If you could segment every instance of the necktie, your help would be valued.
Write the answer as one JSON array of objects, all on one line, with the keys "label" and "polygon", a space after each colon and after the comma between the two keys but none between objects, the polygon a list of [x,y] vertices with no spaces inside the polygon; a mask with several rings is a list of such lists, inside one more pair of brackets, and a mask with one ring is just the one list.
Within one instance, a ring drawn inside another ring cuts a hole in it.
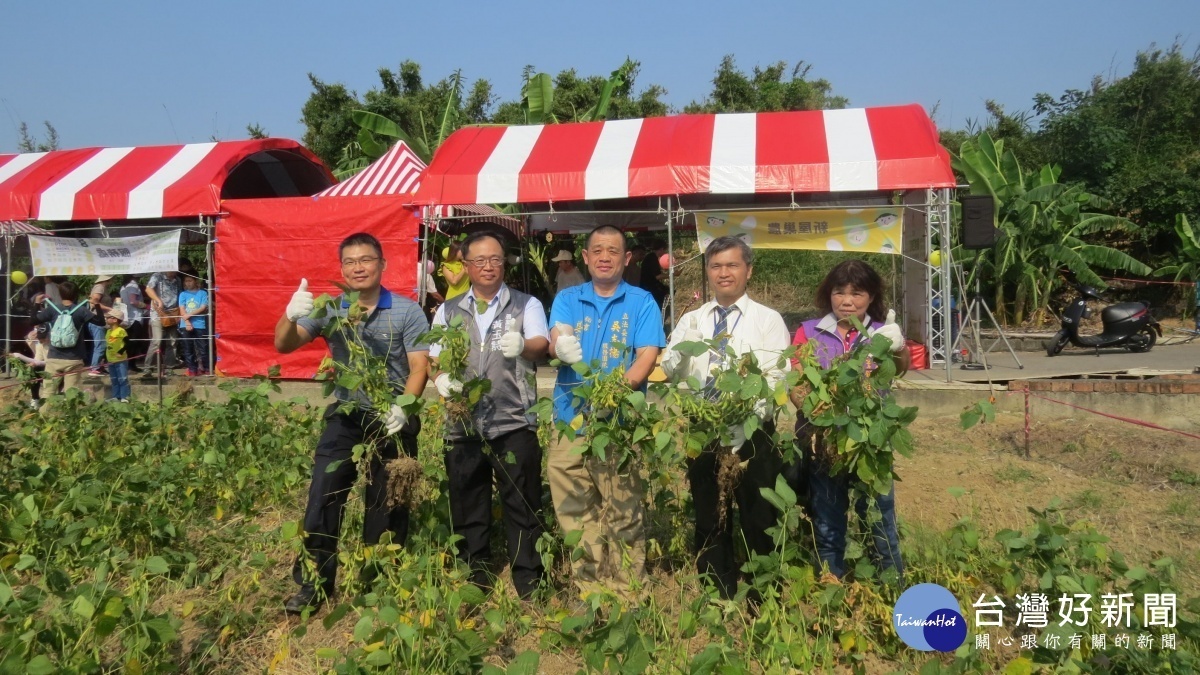
[{"label": "necktie", "polygon": [[[714,338],[718,340],[715,354],[710,351],[709,358],[710,373],[713,366],[722,363],[729,340],[728,329],[728,316],[732,308],[727,308],[717,305],[714,309],[716,313],[716,323],[714,329]],[[707,379],[705,387],[705,395],[712,400],[720,395],[715,386],[715,378],[710,374]]]},{"label": "necktie", "polygon": [[723,356],[728,343],[729,336],[728,334],[727,321],[731,308],[722,307],[718,305],[715,309],[717,320],[714,330],[714,337],[719,338],[718,349],[719,353]]}]

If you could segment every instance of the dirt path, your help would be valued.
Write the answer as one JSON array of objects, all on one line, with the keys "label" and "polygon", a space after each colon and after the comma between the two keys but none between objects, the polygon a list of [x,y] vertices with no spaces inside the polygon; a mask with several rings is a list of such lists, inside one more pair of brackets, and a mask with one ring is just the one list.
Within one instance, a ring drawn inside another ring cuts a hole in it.
[{"label": "dirt path", "polygon": [[[1200,441],[1098,418],[1056,420],[1035,423],[1031,430],[1031,458],[1023,458],[1023,418],[1018,415],[1000,415],[994,423],[963,432],[953,419],[917,419],[912,428],[918,446],[913,458],[899,460],[898,508],[901,518],[939,529],[948,527],[963,515],[973,514],[987,532],[1027,527],[1031,519],[1026,507],[1043,508],[1058,498],[1068,519],[1085,519],[1113,541],[1111,546],[1125,554],[1130,561],[1145,564],[1165,555],[1173,558],[1180,567],[1179,590],[1190,597],[1200,588],[1200,548],[1196,543],[1200,528]],[[956,498],[949,489],[962,488],[966,494]]]}]

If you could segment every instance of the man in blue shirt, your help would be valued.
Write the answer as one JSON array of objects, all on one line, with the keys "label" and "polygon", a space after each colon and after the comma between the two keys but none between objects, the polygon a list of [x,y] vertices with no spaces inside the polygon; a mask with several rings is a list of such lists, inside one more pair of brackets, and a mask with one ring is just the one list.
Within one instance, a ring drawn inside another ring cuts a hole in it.
[{"label": "man in blue shirt", "polygon": [[[377,543],[384,531],[393,532],[395,544],[405,542],[410,518],[406,506],[387,507],[387,461],[396,459],[400,450],[410,457],[416,457],[419,419],[410,419],[397,403],[379,411],[363,391],[336,387],[335,400],[324,413],[325,428],[317,444],[311,482],[303,523],[305,550],[315,563],[318,585],[305,577],[303,555],[295,564],[292,576],[301,589],[285,605],[290,614],[318,607],[333,593],[338,562],[337,547],[344,507],[357,477],[357,465],[352,459],[355,444],[376,443],[378,448],[366,486],[363,538],[367,544]],[[350,338],[361,342],[374,356],[384,357],[392,394],[422,395],[428,375],[428,346],[419,343],[419,338],[430,329],[423,311],[415,302],[381,287],[381,280],[386,264],[379,241],[368,233],[356,233],[344,239],[339,248],[344,285],[356,293],[366,317],[354,326],[357,336],[348,336],[349,328],[325,336],[335,364],[350,363]],[[315,301],[303,278],[275,329],[275,346],[280,353],[290,353],[321,335],[332,316],[311,317]],[[345,298],[331,313],[343,319],[350,309]]]},{"label": "man in blue shirt", "polygon": [[[576,363],[598,361],[605,373],[621,368],[632,387],[643,390],[665,341],[660,310],[652,295],[622,280],[630,255],[623,232],[608,225],[598,227],[589,234],[583,256],[592,281],[564,290],[555,297],[551,312],[550,354],[561,361],[554,390],[555,419],[569,424],[581,411],[585,403],[572,395],[581,378],[570,366]],[[582,534],[579,545],[584,554],[572,562],[574,581],[579,584],[608,579],[627,581],[643,577],[645,556],[644,489],[636,462],[629,462],[623,470],[618,467],[617,452],[606,453],[610,461],[601,461],[592,456],[584,457],[579,450],[584,429],[575,438],[559,440],[548,454],[547,473],[558,520],[564,534],[579,530]]]}]

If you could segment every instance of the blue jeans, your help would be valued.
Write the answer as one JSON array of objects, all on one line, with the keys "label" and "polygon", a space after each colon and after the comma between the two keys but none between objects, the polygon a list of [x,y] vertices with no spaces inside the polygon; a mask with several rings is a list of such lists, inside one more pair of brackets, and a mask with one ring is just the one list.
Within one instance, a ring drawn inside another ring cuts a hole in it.
[{"label": "blue jeans", "polygon": [[[846,546],[850,480],[849,475],[830,476],[826,470],[819,466],[812,466],[809,471],[810,507],[818,556],[821,562],[827,564],[831,573],[840,578],[846,573],[844,554]],[[899,574],[903,575],[903,564],[900,553],[895,511],[894,484],[888,494],[874,498],[882,518],[870,525],[872,533],[872,559],[881,568],[895,568]],[[860,498],[856,504],[855,509],[861,521],[867,523],[868,499]]]},{"label": "blue jeans", "polygon": [[129,360],[108,363],[108,370],[111,380],[112,398],[119,399],[129,399],[131,394],[131,388],[128,375],[129,373]]},{"label": "blue jeans", "polygon": [[188,331],[180,328],[180,342],[183,355],[183,359],[187,369],[195,373],[205,373],[209,370],[208,353],[208,335],[206,327],[192,329]]},{"label": "blue jeans", "polygon": [[87,325],[93,344],[91,359],[88,365],[94,369],[99,367],[105,353],[106,347],[106,327],[88,323]]}]

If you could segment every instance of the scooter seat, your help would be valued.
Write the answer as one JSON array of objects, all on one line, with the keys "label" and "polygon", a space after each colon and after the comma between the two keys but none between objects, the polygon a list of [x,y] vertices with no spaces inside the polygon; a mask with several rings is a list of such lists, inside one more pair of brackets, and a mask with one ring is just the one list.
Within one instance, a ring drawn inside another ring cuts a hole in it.
[{"label": "scooter seat", "polygon": [[1124,302],[1105,307],[1102,311],[1102,323],[1107,326],[1119,322],[1129,320],[1137,314],[1146,310],[1147,306],[1143,303],[1139,302]]}]

